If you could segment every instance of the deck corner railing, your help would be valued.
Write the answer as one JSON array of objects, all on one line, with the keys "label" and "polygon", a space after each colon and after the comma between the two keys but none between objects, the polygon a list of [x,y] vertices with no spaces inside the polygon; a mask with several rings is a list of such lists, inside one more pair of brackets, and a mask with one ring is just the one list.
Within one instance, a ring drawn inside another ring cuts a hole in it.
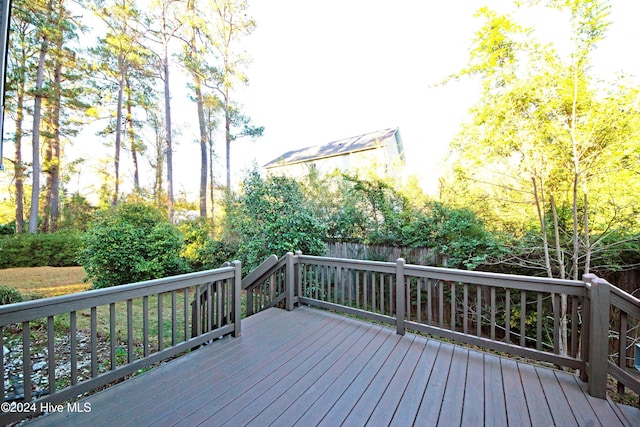
[{"label": "deck corner railing", "polygon": [[275,255],[251,280],[243,281],[243,288],[253,290],[247,301],[253,301],[252,309],[247,309],[248,315],[282,302],[290,310],[294,304],[305,304],[358,316],[395,326],[398,335],[411,330],[579,371],[581,380],[588,381],[589,394],[602,398],[606,396],[607,379],[610,375],[617,380],[620,393],[626,386],[638,394],[640,387],[637,368],[632,367],[636,345],[640,346],[640,300],[593,275],[586,275],[582,281],[523,276],[410,265],[399,259],[393,263],[310,256],[297,252],[278,259]]},{"label": "deck corner railing", "polygon": [[632,295],[591,274],[584,276],[590,302],[587,328],[588,332],[588,341],[586,345],[589,351],[585,356],[586,360],[590,394],[602,398],[606,396],[607,381],[610,376],[617,381],[617,393],[622,394],[627,387],[640,396],[640,366],[634,362],[640,358],[640,335],[640,300]]},{"label": "deck corner railing", "polygon": [[0,363],[0,393],[3,397],[0,425],[6,425],[45,411],[54,405],[69,401],[110,383],[145,370],[157,363],[191,350],[209,341],[228,335],[238,336],[241,332],[240,309],[241,264],[237,261],[223,268],[50,298],[0,306],[0,346],[7,350]]}]

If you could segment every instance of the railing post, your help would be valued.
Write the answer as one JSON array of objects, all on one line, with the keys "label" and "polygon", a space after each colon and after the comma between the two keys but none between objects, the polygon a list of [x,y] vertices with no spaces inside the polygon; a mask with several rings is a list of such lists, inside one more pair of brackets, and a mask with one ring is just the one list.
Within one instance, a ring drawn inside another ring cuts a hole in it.
[{"label": "railing post", "polygon": [[233,261],[232,265],[235,269],[233,284],[233,305],[234,327],[234,331],[232,335],[235,337],[239,337],[241,334],[241,296],[242,280],[242,276],[241,261]]},{"label": "railing post", "polygon": [[591,396],[597,397],[602,399],[606,398],[606,392],[608,368],[608,344],[610,301],[610,294],[609,283],[605,280],[598,278],[591,278],[590,295],[589,343],[589,348],[588,391]]},{"label": "railing post", "polygon": [[396,322],[397,334],[401,335],[405,335],[405,323],[404,325],[405,317],[405,278],[404,271],[405,261],[402,257],[396,260]]},{"label": "railing post", "polygon": [[583,369],[580,370],[580,379],[584,382],[588,382],[588,371],[587,366],[589,363],[590,336],[591,302],[590,293],[591,285],[591,281],[597,278],[597,276],[593,274],[586,274],[582,276],[585,284],[585,291],[583,303],[582,321],[581,325],[580,340],[580,351],[583,364]]},{"label": "railing post", "polygon": [[299,306],[298,302],[300,297],[302,296],[302,271],[301,264],[299,258],[303,253],[300,251],[296,251],[294,259],[295,267],[295,274],[296,292],[295,296],[297,305]]},{"label": "railing post", "polygon": [[286,303],[286,307],[287,311],[292,311],[294,307],[295,279],[294,281],[294,256],[292,252],[288,252],[286,255],[285,274],[285,281]]}]

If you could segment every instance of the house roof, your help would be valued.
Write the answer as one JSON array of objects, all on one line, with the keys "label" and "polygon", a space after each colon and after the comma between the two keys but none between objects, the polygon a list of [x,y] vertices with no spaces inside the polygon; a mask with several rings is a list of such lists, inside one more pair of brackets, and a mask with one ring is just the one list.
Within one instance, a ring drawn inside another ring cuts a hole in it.
[{"label": "house roof", "polygon": [[375,149],[386,145],[386,140],[394,135],[398,132],[398,128],[389,128],[383,130],[351,137],[331,142],[327,144],[312,146],[287,152],[273,160],[265,164],[265,168],[270,168],[321,159],[324,158],[338,156],[360,151]]}]

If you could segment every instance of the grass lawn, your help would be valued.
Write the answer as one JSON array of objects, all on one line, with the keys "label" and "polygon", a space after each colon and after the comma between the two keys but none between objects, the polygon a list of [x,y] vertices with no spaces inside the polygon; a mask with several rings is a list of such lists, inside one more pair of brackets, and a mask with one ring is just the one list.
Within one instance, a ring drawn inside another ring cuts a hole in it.
[{"label": "grass lawn", "polygon": [[57,296],[67,294],[83,291],[91,287],[91,283],[84,282],[86,275],[83,267],[40,267],[18,268],[0,269],[0,285],[13,287],[19,291],[26,300]]}]

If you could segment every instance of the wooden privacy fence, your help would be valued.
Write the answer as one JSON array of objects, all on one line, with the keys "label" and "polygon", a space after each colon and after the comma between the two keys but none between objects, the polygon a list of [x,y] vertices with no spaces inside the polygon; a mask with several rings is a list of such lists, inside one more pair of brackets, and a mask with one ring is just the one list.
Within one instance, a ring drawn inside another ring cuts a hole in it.
[{"label": "wooden privacy fence", "polygon": [[52,405],[72,399],[219,337],[229,334],[240,335],[240,304],[241,264],[235,261],[232,265],[218,269],[15,304],[0,307],[0,346],[5,348],[5,355],[0,365],[0,377],[4,378],[0,386],[3,398],[3,409],[0,413],[0,426],[38,413]]},{"label": "wooden privacy fence", "polygon": [[408,329],[476,346],[578,370],[582,380],[589,381],[589,393],[603,399],[606,395],[607,374],[618,380],[620,392],[626,386],[638,393],[640,389],[637,372],[633,363],[640,322],[640,300],[591,275],[585,275],[585,281],[565,280],[449,269],[405,264],[404,259],[398,259],[395,263],[318,257],[290,253],[281,258],[272,257],[243,281],[243,289],[247,289],[248,315],[278,304],[285,304],[289,310],[296,304],[306,304],[362,317],[395,326],[399,335]]},{"label": "wooden privacy fence", "polygon": [[436,256],[436,252],[433,248],[419,247],[403,247],[376,245],[348,242],[326,242],[327,252],[327,257],[337,258],[363,260],[371,260],[389,262],[393,262],[397,259],[402,258],[412,263],[422,265],[443,265],[444,259],[440,259]]}]

